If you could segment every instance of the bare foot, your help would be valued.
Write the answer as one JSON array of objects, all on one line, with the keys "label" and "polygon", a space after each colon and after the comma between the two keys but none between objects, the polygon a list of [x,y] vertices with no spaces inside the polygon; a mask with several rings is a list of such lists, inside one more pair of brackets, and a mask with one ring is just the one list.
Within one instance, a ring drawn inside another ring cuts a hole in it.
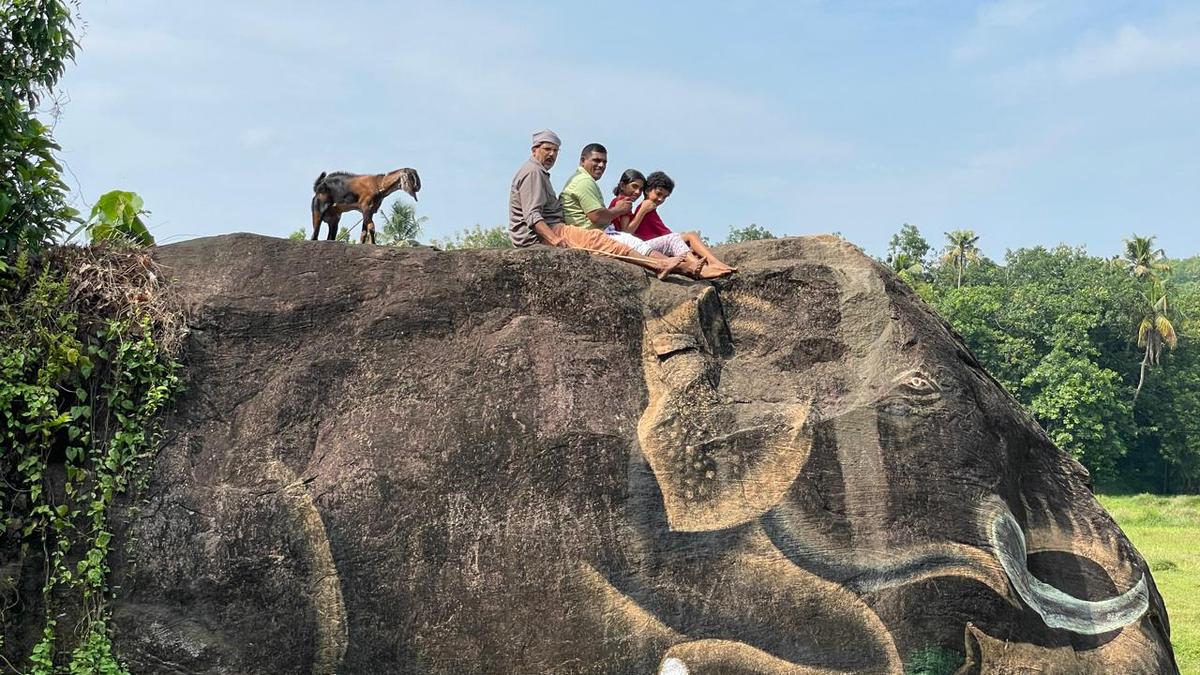
[{"label": "bare foot", "polygon": [[685,259],[680,265],[678,271],[682,274],[694,279],[699,279],[703,278],[702,273],[706,264],[705,260],[694,255],[689,254],[685,254]]},{"label": "bare foot", "polygon": [[681,264],[684,260],[684,256],[678,256],[664,261],[662,269],[657,273],[657,277],[661,280],[665,280],[670,274],[678,270]]},{"label": "bare foot", "polygon": [[709,264],[702,267],[698,273],[698,277],[705,280],[722,278],[728,276],[733,273],[732,270],[718,266]]}]

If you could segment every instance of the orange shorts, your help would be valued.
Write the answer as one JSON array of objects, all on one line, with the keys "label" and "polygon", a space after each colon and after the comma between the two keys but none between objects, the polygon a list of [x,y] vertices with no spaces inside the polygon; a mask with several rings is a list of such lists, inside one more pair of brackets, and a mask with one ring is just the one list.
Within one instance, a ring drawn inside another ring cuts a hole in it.
[{"label": "orange shorts", "polygon": [[644,257],[628,246],[605,234],[602,230],[594,229],[587,229],[564,224],[549,226],[556,235],[565,238],[569,247],[574,248],[623,256]]}]

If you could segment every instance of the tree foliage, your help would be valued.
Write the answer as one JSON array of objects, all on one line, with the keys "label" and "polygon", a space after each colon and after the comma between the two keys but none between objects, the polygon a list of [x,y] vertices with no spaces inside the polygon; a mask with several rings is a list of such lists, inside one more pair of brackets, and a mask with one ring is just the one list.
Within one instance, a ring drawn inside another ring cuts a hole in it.
[{"label": "tree foliage", "polygon": [[59,148],[46,125],[36,117],[36,110],[44,95],[52,90],[75,54],[77,43],[72,31],[72,5],[60,0],[22,0],[14,2],[0,2],[0,254],[11,253],[23,246],[39,249],[66,231],[66,224],[76,219],[79,213],[67,204],[68,189],[61,176],[62,169],[54,154]]},{"label": "tree foliage", "polygon": [[729,234],[722,244],[730,244],[756,240],[771,239],[776,238],[774,234],[764,227],[752,223],[752,224],[739,228],[731,226]]},{"label": "tree foliage", "polygon": [[156,243],[141,216],[150,214],[143,207],[145,201],[137,194],[133,192],[114,190],[101,196],[93,207],[85,228],[92,243],[115,242],[126,243],[138,246],[151,246]]},{"label": "tree foliage", "polygon": [[[344,243],[355,244],[358,242],[350,237],[351,230],[344,226],[339,226],[338,233],[335,238],[336,241],[340,241]],[[303,228],[299,228],[288,234],[287,238],[291,240],[302,241],[309,239],[310,231]]]},{"label": "tree foliage", "polygon": [[473,228],[463,230],[444,240],[433,240],[432,244],[436,247],[446,250],[475,249],[493,249],[512,248],[513,244],[505,226],[497,226],[485,229],[477,223]]},{"label": "tree foliage", "polygon": [[947,244],[940,262],[952,265],[956,272],[956,286],[961,288],[962,284],[963,273],[967,265],[981,261],[981,255],[977,246],[980,237],[971,230],[956,230],[946,233]]},{"label": "tree foliage", "polygon": [[1134,393],[1135,402],[1142,389],[1147,368],[1159,365],[1164,347],[1173,350],[1177,345],[1178,337],[1171,319],[1171,309],[1165,286],[1162,282],[1155,282],[1152,286],[1152,296],[1142,292],[1142,301],[1140,308],[1140,318],[1137,329],[1137,346],[1144,350],[1140,368],[1138,383]]},{"label": "tree foliage", "polygon": [[905,223],[897,234],[890,239],[886,261],[905,281],[914,286],[926,280],[927,276],[926,271],[929,265],[928,255],[933,248],[921,234],[916,226]]},{"label": "tree foliage", "polygon": [[1154,249],[1155,236],[1143,237],[1134,234],[1131,238],[1124,240],[1125,252],[1115,261],[1121,266],[1128,270],[1133,276],[1139,279],[1147,277],[1160,280],[1170,272],[1170,265],[1166,262],[1164,249]]},{"label": "tree foliage", "polygon": [[1154,249],[1155,236],[1143,237],[1134,234],[1131,238],[1124,240],[1125,252],[1114,261],[1142,285],[1142,289],[1134,320],[1136,324],[1136,345],[1143,350],[1138,380],[1134,393],[1135,403],[1141,392],[1145,381],[1147,369],[1158,365],[1164,348],[1175,349],[1177,342],[1177,334],[1172,320],[1173,310],[1168,295],[1167,278],[1171,273],[1171,265],[1167,262],[1164,249]]},{"label": "tree foliage", "polygon": [[[382,214],[382,224],[377,234],[377,242],[382,245],[388,245],[400,247],[416,245],[422,230],[422,225],[429,219],[416,215],[414,206],[400,201],[394,201],[386,214]],[[335,240],[356,245],[356,240],[350,236],[352,230],[340,225]],[[305,228],[298,228],[288,234],[288,239],[303,241],[309,238],[311,231]]]},{"label": "tree foliage", "polygon": [[1172,279],[1179,284],[1184,284],[1192,282],[1200,282],[1200,254],[1189,258],[1167,261],[1172,273]]},{"label": "tree foliage", "polygon": [[168,299],[164,277],[146,252],[130,249],[61,247],[34,257],[23,251],[0,276],[0,447],[0,549],[19,553],[16,566],[31,569],[42,582],[40,598],[0,607],[0,624],[41,625],[40,638],[31,648],[18,672],[42,675],[57,673],[127,673],[113,653],[108,634],[109,562],[114,530],[108,518],[115,500],[144,476],[145,460],[157,442],[155,420],[178,387],[176,352],[182,339],[181,324]]},{"label": "tree foliage", "polygon": [[905,223],[899,232],[892,237],[889,243],[888,254],[889,261],[895,257],[902,257],[922,265],[928,264],[928,255],[933,249],[915,225]]},{"label": "tree foliage", "polygon": [[[1200,316],[1200,279],[1180,276],[1164,282],[1165,257],[1153,248],[1153,238],[1140,238],[1136,255],[1117,264],[1074,247],[1031,247],[1008,251],[1000,263],[988,260],[978,249],[979,237],[970,231],[951,232],[943,255],[931,262],[923,275],[904,274],[921,255],[923,238],[917,228],[907,225],[892,239],[888,263],[949,321],[990,373],[1026,407],[1055,443],[1081,461],[1099,483],[1109,488],[1169,491],[1200,490],[1200,414],[1200,356],[1188,317]],[[1189,261],[1179,261],[1178,269],[1190,269]]]},{"label": "tree foliage", "polygon": [[417,217],[414,205],[397,200],[393,202],[387,213],[383,217],[383,224],[377,240],[380,244],[404,247],[415,245],[422,231],[422,225],[429,220],[425,216]]}]

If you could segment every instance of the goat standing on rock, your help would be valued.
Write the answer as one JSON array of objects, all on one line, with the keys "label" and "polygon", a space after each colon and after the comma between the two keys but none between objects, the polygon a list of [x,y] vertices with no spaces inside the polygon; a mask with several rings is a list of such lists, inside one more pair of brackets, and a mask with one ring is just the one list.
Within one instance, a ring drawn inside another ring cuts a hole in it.
[{"label": "goat standing on rock", "polygon": [[397,190],[404,191],[416,200],[421,184],[416,170],[411,168],[401,168],[386,174],[364,175],[352,174],[345,172],[321,173],[313,184],[314,196],[311,203],[313,232],[311,240],[318,240],[321,221],[329,225],[328,240],[335,240],[341,213],[356,210],[363,214],[363,222],[359,243],[364,243],[369,239],[372,244],[376,243],[373,216],[380,207],[384,198]]}]

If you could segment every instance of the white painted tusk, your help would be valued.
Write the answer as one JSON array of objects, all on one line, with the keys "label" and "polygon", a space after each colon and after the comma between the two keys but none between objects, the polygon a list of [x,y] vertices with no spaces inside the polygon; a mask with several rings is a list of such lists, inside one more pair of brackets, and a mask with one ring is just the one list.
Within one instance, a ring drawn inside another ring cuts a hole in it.
[{"label": "white painted tusk", "polygon": [[669,657],[664,660],[659,671],[659,675],[689,675],[690,671],[684,662],[677,658]]},{"label": "white painted tusk", "polygon": [[1104,600],[1092,601],[1076,598],[1036,578],[1027,568],[1027,551],[1024,533],[1010,511],[1005,506],[996,516],[991,527],[991,542],[1012,585],[1024,602],[1037,612],[1048,626],[1081,634],[1096,635],[1116,630],[1137,620],[1149,609],[1149,594],[1145,576],[1141,577],[1135,586],[1124,593]]}]

